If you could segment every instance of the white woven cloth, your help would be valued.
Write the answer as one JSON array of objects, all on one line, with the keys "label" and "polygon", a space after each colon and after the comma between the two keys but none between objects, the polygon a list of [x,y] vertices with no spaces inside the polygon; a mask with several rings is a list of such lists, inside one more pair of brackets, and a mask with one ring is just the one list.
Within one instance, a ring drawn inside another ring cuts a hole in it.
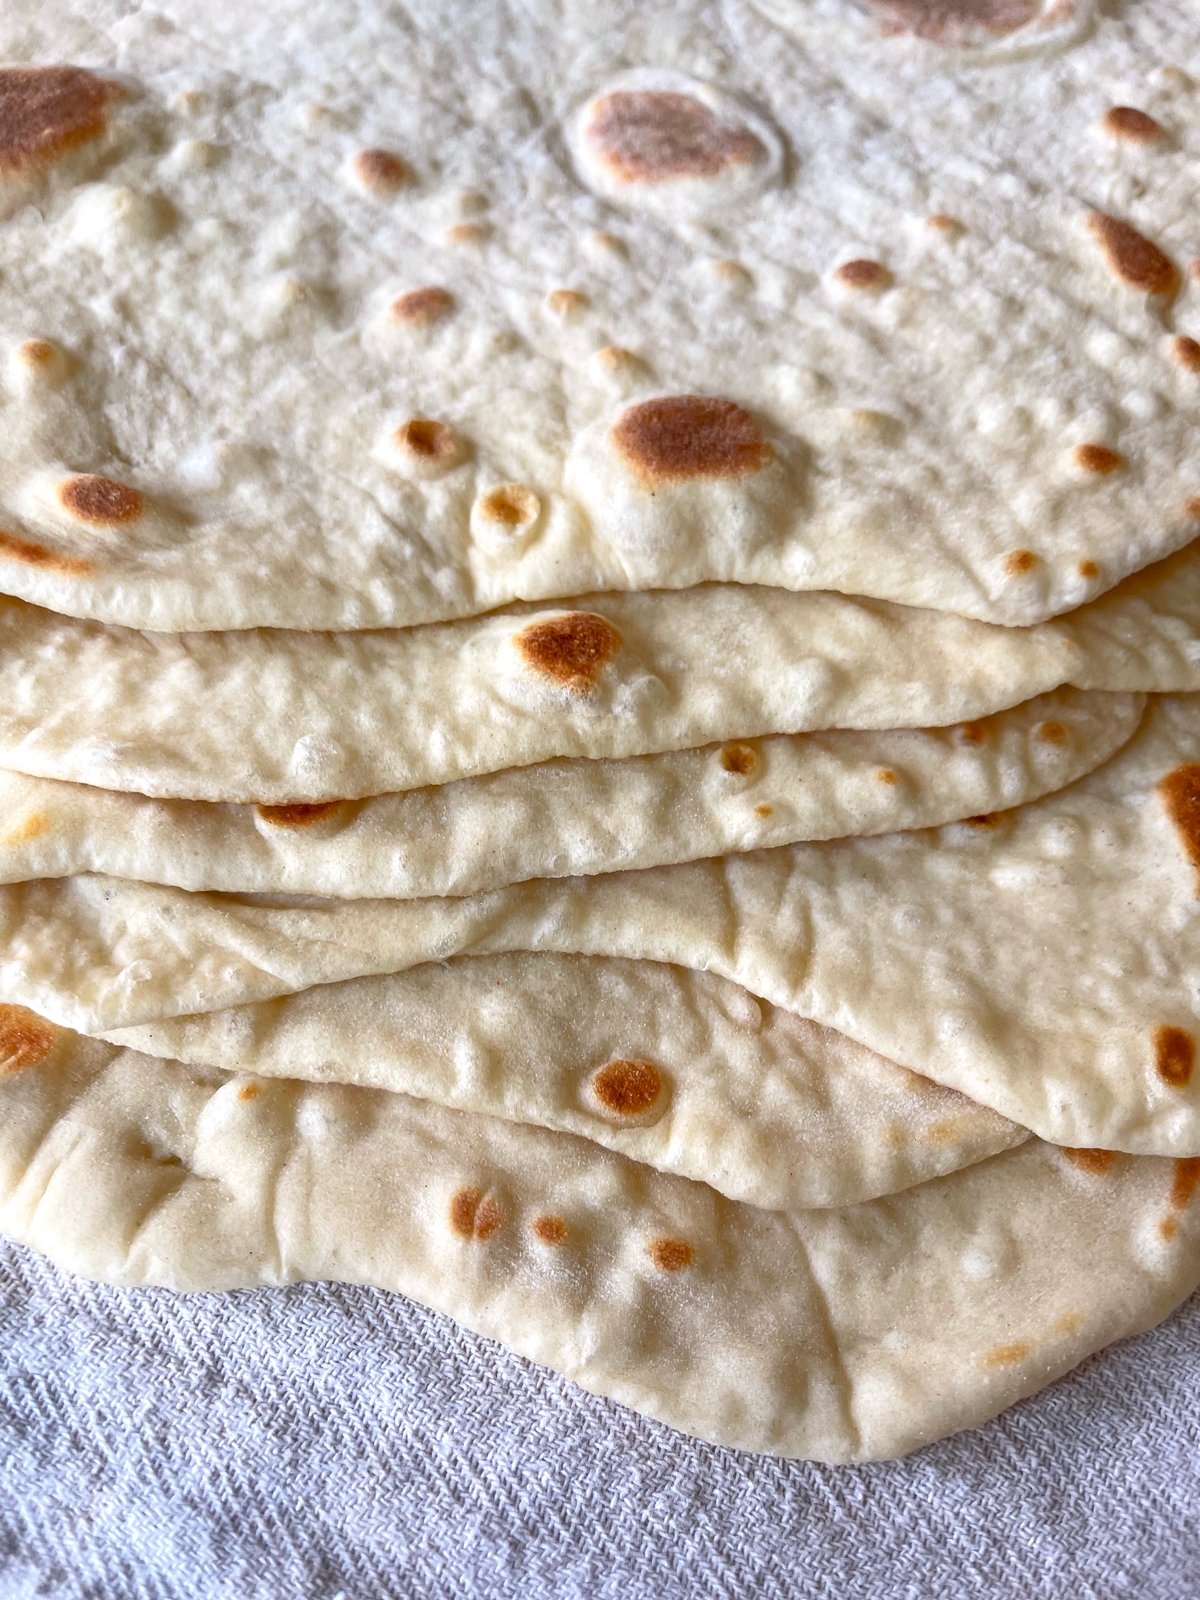
[{"label": "white woven cloth", "polygon": [[993,1424],[891,1464],[846,1470],[777,1462],[706,1447],[605,1403],[396,1296],[324,1286],[206,1298],[115,1291],[72,1281],[26,1250],[0,1246],[0,1596],[60,1600],[469,1600],[641,1600],[808,1600],[1119,1600],[1196,1600],[1200,1593],[1200,1298],[1157,1331],[1109,1352]]}]

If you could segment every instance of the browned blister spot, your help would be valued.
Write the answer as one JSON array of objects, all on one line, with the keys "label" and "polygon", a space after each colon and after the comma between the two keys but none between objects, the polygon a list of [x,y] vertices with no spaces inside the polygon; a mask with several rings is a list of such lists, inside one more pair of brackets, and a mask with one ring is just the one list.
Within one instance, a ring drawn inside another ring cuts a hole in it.
[{"label": "browned blister spot", "polygon": [[1200,1188],[1200,1157],[1178,1158],[1174,1163],[1173,1179],[1170,1203],[1175,1210],[1185,1210],[1191,1203]]},{"label": "browned blister spot", "polygon": [[729,479],[747,476],[762,469],[771,460],[773,452],[752,415],[734,402],[702,395],[677,395],[648,400],[626,409],[613,427],[611,438],[617,451],[648,487],[699,479]]},{"label": "browned blister spot", "polygon": [[1161,296],[1173,293],[1178,284],[1178,273],[1173,263],[1158,247],[1123,220],[1106,213],[1090,212],[1088,218],[1088,225],[1099,244],[1114,275],[1126,285],[1149,294]]},{"label": "browned blister spot", "polygon": [[587,297],[578,291],[567,288],[560,288],[551,292],[547,298],[547,307],[555,314],[565,319],[573,317],[582,312],[588,304]]},{"label": "browned blister spot", "polygon": [[1054,1332],[1059,1335],[1064,1336],[1074,1333],[1083,1325],[1085,1319],[1080,1312],[1067,1312],[1060,1316],[1054,1324]]},{"label": "browned blister spot", "polygon": [[887,768],[882,768],[877,770],[875,774],[877,781],[887,786],[894,786],[897,782],[897,777],[894,770]]},{"label": "browned blister spot", "polygon": [[613,373],[627,371],[641,364],[638,357],[627,348],[617,345],[610,345],[596,351],[594,359],[604,370]]},{"label": "browned blister spot", "polygon": [[586,130],[587,141],[598,160],[621,182],[652,184],[683,179],[713,179],[732,167],[746,166],[762,158],[763,151],[759,140],[748,129],[722,120],[698,99],[680,92],[653,90],[618,90],[601,97],[592,107]]},{"label": "browned blister spot", "polygon": [[505,1218],[497,1198],[476,1186],[466,1186],[456,1191],[451,1200],[449,1211],[451,1228],[463,1238],[486,1242],[504,1227]]},{"label": "browned blister spot", "polygon": [[746,776],[752,773],[758,765],[758,758],[756,752],[750,745],[740,742],[732,742],[722,746],[719,752],[719,757],[722,768],[726,771],[741,776]]},{"label": "browned blister spot", "polygon": [[444,317],[452,310],[454,302],[451,294],[443,288],[436,286],[426,286],[401,293],[391,304],[391,317],[411,326],[423,326],[428,325]]},{"label": "browned blister spot", "polygon": [[261,1093],[261,1088],[258,1084],[251,1082],[240,1086],[237,1091],[237,1098],[242,1101],[250,1101],[259,1097]]},{"label": "browned blister spot", "polygon": [[1076,446],[1073,452],[1073,460],[1082,470],[1098,475],[1111,475],[1124,465],[1124,459],[1118,451],[1102,444],[1088,442]]},{"label": "browned blister spot", "polygon": [[988,732],[986,724],[977,721],[963,724],[959,731],[960,737],[964,743],[977,746],[985,742]]},{"label": "browned blister spot", "polygon": [[1196,1047],[1193,1035],[1185,1029],[1171,1025],[1162,1025],[1155,1029],[1153,1037],[1156,1072],[1171,1087],[1184,1087],[1191,1081],[1195,1065]]},{"label": "browned blister spot", "polygon": [[576,691],[583,691],[594,685],[603,669],[615,656],[621,645],[621,635],[610,622],[595,613],[573,612],[531,624],[516,636],[516,644],[524,659],[534,670],[553,681]]},{"label": "browned blister spot", "polygon": [[952,236],[959,236],[965,231],[964,226],[960,220],[946,213],[939,212],[929,215],[926,219],[926,227],[933,231]]},{"label": "browned blister spot", "polygon": [[444,238],[449,244],[474,246],[486,242],[491,236],[491,225],[485,222],[460,222],[447,228],[444,233]]},{"label": "browned blister spot", "polygon": [[1010,552],[1005,558],[1004,564],[1005,572],[1011,576],[1019,576],[1029,573],[1038,563],[1038,557],[1032,552],[1026,549],[1017,549]]},{"label": "browned blister spot", "polygon": [[48,166],[70,150],[101,136],[105,128],[109,104],[118,94],[117,88],[82,68],[62,66],[0,68],[0,174],[34,170]]},{"label": "browned blister spot", "polygon": [[980,813],[962,819],[965,825],[978,829],[990,829],[998,825],[1001,813]]},{"label": "browned blister spot", "polygon": [[595,1072],[591,1080],[592,1093],[610,1111],[623,1116],[639,1116],[650,1110],[659,1100],[663,1087],[662,1078],[658,1068],[648,1060],[620,1058],[610,1061]]},{"label": "browned blister spot", "polygon": [[1200,372],[1200,342],[1189,336],[1179,335],[1171,341],[1171,353],[1175,361],[1186,370],[1190,372]]},{"label": "browned blister spot", "polygon": [[24,1007],[8,1004],[0,1004],[0,1074],[16,1072],[42,1062],[50,1053],[56,1041],[56,1031],[52,1024]]},{"label": "browned blister spot", "polygon": [[453,459],[458,451],[458,441],[454,429],[448,425],[434,420],[420,418],[409,420],[394,431],[393,438],[396,445],[407,454],[418,460],[432,462],[446,462]]},{"label": "browned blister spot", "polygon": [[22,342],[18,347],[16,353],[23,365],[33,369],[45,367],[53,361],[57,353],[56,347],[48,341],[40,339],[31,339]]},{"label": "browned blister spot", "polygon": [[67,479],[58,490],[60,503],[77,520],[97,526],[110,526],[128,523],[141,515],[144,501],[138,490],[102,475],[84,474]]},{"label": "browned blister spot", "polygon": [[273,825],[288,828],[304,828],[331,815],[343,803],[339,800],[323,802],[307,803],[260,804],[256,807],[257,815],[264,821]]},{"label": "browned blister spot", "polygon": [[1064,1156],[1083,1171],[1095,1175],[1102,1175],[1108,1172],[1116,1159],[1114,1152],[1098,1148],[1082,1147],[1061,1147]]},{"label": "browned blister spot", "polygon": [[842,263],[834,270],[834,278],[844,286],[857,290],[879,290],[887,286],[891,281],[891,275],[884,265],[872,259],[856,258]]},{"label": "browned blister spot", "polygon": [[996,1346],[985,1353],[979,1364],[986,1369],[993,1369],[1014,1365],[1026,1359],[1033,1352],[1030,1342],[1020,1340]]},{"label": "browned blister spot", "polygon": [[1163,128],[1153,117],[1137,108],[1122,105],[1110,107],[1101,120],[1101,126],[1104,132],[1114,138],[1128,143],[1147,144],[1156,142],[1162,138]]},{"label": "browned blister spot", "polygon": [[1037,16],[1039,0],[932,0],[871,0],[880,18],[880,31],[889,35],[907,35],[947,46],[960,46],[972,42],[980,31],[999,38],[1029,24]]},{"label": "browned blister spot", "polygon": [[550,1214],[537,1215],[530,1224],[533,1232],[542,1243],[556,1246],[566,1241],[568,1230],[565,1220],[559,1216]]},{"label": "browned blister spot", "polygon": [[1037,736],[1041,741],[1049,744],[1061,746],[1067,742],[1068,735],[1065,726],[1057,720],[1049,720],[1040,724],[1037,729]]},{"label": "browned blister spot", "polygon": [[1200,763],[1185,763],[1174,769],[1158,782],[1158,790],[1168,815],[1179,835],[1190,863],[1200,871]]},{"label": "browned blister spot", "polygon": [[15,845],[29,842],[43,835],[51,829],[50,818],[43,812],[34,810],[30,812],[15,826],[4,833],[0,842],[7,845]]},{"label": "browned blister spot", "polygon": [[659,1237],[649,1241],[647,1245],[647,1253],[655,1266],[664,1271],[673,1272],[682,1270],[691,1265],[695,1257],[695,1250],[688,1242],[670,1237]]},{"label": "browned blister spot", "polygon": [[352,159],[352,167],[357,178],[364,188],[377,195],[392,194],[411,179],[410,169],[400,157],[386,149],[370,148],[358,152]]},{"label": "browned blister spot", "polygon": [[1089,580],[1098,576],[1099,570],[1097,563],[1093,560],[1089,559],[1084,559],[1078,563],[1077,570],[1079,576]]},{"label": "browned blister spot", "polygon": [[540,501],[535,492],[525,486],[517,484],[505,484],[492,489],[479,501],[479,513],[485,521],[513,530],[530,526],[536,521],[540,511]]},{"label": "browned blister spot", "polygon": [[770,804],[762,803],[754,807],[755,815],[763,819],[769,818],[773,814],[774,808]]},{"label": "browned blister spot", "polygon": [[1200,520],[1200,496],[1190,497],[1183,503],[1183,513],[1186,519],[1190,521],[1195,520]]},{"label": "browned blister spot", "polygon": [[92,570],[91,563],[82,558],[64,556],[32,541],[25,540],[0,529],[0,555],[35,567],[53,570],[69,575],[84,575]]}]

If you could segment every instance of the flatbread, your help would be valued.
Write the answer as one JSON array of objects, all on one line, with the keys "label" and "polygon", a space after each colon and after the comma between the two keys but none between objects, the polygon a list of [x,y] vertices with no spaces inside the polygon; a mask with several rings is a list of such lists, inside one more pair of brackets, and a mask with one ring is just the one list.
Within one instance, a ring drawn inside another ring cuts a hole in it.
[{"label": "flatbread", "polygon": [[0,996],[88,1032],[245,1003],[351,977],[397,970],[456,954],[530,950],[654,959],[718,973],[777,1005],[830,1027],[1062,1144],[1200,1156],[1200,1075],[1193,1070],[1200,1009],[1191,976],[1197,968],[1197,800],[1200,766],[1200,696],[1154,701],[1139,733],[1113,761],[1061,793],[1011,812],[922,832],[805,845],[639,872],[522,885],[472,898],[271,904],[269,898],[202,895],[91,876],[6,887],[0,893]]},{"label": "flatbread", "polygon": [[[980,72],[951,27],[929,30],[914,4],[791,6],[785,28],[742,0],[699,11],[689,0],[562,10],[546,0],[501,13],[481,0],[389,6],[280,0],[258,18],[207,0],[164,0],[152,13],[98,0],[80,20],[61,1],[17,0],[0,17],[0,57],[75,65],[51,80],[5,77],[0,152],[5,379],[0,414],[0,582],[30,600],[80,615],[156,629],[395,626],[476,613],[515,599],[726,580],[849,591],[1021,625],[1072,607],[1196,535],[1194,327],[1183,286],[1200,183],[1200,139],[1177,65],[1194,41],[1185,7],[1152,0],[1095,19],[1069,0],[1042,31],[1016,6],[1019,62]],[[1112,118],[1136,84],[1142,123]],[[1011,43],[1012,17],[985,28],[990,46]]]},{"label": "flatbread", "polygon": [[944,729],[785,735],[623,760],[566,760],[507,770],[428,789],[326,805],[242,806],[154,799],[0,771],[0,881],[13,882],[93,871],[196,890],[303,893],[350,898],[471,894],[525,880],[641,867],[811,839],[925,826],[1014,806],[1062,787],[1108,759],[1135,732],[1145,697],[1064,690],[981,720]]},{"label": "flatbread", "polygon": [[892,1456],[986,1418],[1067,1370],[1092,1350],[1162,1319],[1200,1279],[1198,1166],[1145,1158],[1083,1163],[1036,1141],[900,1196],[845,1209],[780,1214],[747,1207],[569,1136],[454,1112],[395,1094],[204,1073],[87,1041],[39,1041],[31,1026],[23,1063],[0,1080],[0,1229],[78,1273],[122,1284],[210,1290],[334,1277],[399,1290],[641,1412],[724,1445],[839,1462]]},{"label": "flatbread", "polygon": [[544,954],[461,958],[395,975],[328,985],[274,1001],[165,1021],[109,1035],[111,1041],[156,1056],[220,1070],[392,1090],[460,1109],[575,1133],[657,1168],[695,1179],[745,1203],[784,1209],[847,1204],[900,1190],[978,1161],[1027,1138],[1026,1130],[834,1033],[755,999],[747,991],[712,976],[658,963]]},{"label": "flatbread", "polygon": [[1061,621],[1022,631],[847,597],[715,584],[690,592],[583,597],[554,612],[524,607],[487,618],[417,629],[342,635],[268,631],[169,636],[83,623],[14,601],[0,601],[0,766],[29,774],[167,798],[282,804],[343,800],[431,785],[559,757],[620,758],[735,739],[830,728],[926,728],[984,716],[1065,684],[1122,692],[1200,690],[1200,549],[1199,543]]}]

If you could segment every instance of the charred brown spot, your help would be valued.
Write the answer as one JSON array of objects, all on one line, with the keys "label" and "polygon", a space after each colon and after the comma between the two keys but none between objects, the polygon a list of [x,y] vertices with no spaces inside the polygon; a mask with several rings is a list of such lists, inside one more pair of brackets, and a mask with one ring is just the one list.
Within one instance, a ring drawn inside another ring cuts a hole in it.
[{"label": "charred brown spot", "polygon": [[875,774],[877,781],[887,786],[894,786],[898,780],[894,770],[886,768],[882,768],[877,770]]},{"label": "charred brown spot", "polygon": [[51,1024],[31,1011],[16,1005],[2,1004],[0,1008],[0,1074],[13,1073],[42,1062],[50,1053],[56,1040],[56,1031]]},{"label": "charred brown spot", "polygon": [[1186,763],[1170,771],[1159,783],[1158,790],[1168,815],[1179,835],[1190,863],[1200,871],[1200,763]]},{"label": "charred brown spot", "polygon": [[965,824],[977,829],[989,829],[998,825],[1001,813],[981,813],[963,819]]},{"label": "charred brown spot", "polygon": [[327,802],[307,803],[261,804],[256,807],[257,815],[264,821],[273,825],[288,828],[301,828],[309,826],[334,813],[342,803],[339,799]]},{"label": "charred brown spot", "polygon": [[467,1186],[458,1190],[451,1199],[449,1216],[452,1229],[461,1237],[483,1242],[491,1238],[504,1227],[505,1217],[497,1199],[477,1186]]},{"label": "charred brown spot", "polygon": [[29,339],[18,346],[16,354],[25,366],[36,369],[47,366],[53,361],[57,353],[56,347],[48,341],[40,339]]},{"label": "charred brown spot", "polygon": [[1029,1342],[1020,1340],[994,1347],[983,1355],[980,1365],[986,1369],[994,1369],[1014,1365],[1026,1359],[1032,1352],[1032,1347]]},{"label": "charred brown spot", "polygon": [[59,499],[64,508],[77,519],[88,524],[103,526],[120,525],[134,520],[142,514],[144,497],[137,490],[104,476],[93,474],[86,474],[67,479],[59,488]]},{"label": "charred brown spot", "polygon": [[1049,720],[1039,725],[1036,736],[1042,741],[1049,744],[1061,746],[1067,742],[1068,735],[1065,726],[1057,720]]},{"label": "charred brown spot", "polygon": [[1085,559],[1078,564],[1077,571],[1080,576],[1086,579],[1093,579],[1098,576],[1099,570],[1097,563],[1089,559]]},{"label": "charred brown spot", "polygon": [[393,436],[396,445],[406,453],[419,460],[433,462],[444,462],[453,459],[458,450],[458,441],[454,429],[447,424],[422,418],[408,421],[396,429]]},{"label": "charred brown spot", "polygon": [[622,1116],[642,1115],[654,1106],[662,1093],[662,1079],[658,1068],[649,1061],[637,1059],[616,1059],[596,1070],[591,1081],[592,1091],[598,1100],[610,1111]]},{"label": "charred brown spot", "polygon": [[1170,1203],[1174,1209],[1181,1210],[1185,1209],[1190,1205],[1200,1186],[1200,1158],[1196,1157],[1180,1158],[1175,1161]]},{"label": "charred brown spot", "polygon": [[754,807],[755,815],[763,819],[769,818],[773,814],[774,808],[770,804],[762,803]]},{"label": "charred brown spot", "polygon": [[758,764],[757,754],[749,744],[734,742],[722,746],[719,753],[720,763],[725,771],[741,776],[746,776],[753,772]]},{"label": "charred brown spot", "polygon": [[760,141],[747,128],[724,121],[698,99],[680,92],[650,90],[619,90],[603,96],[593,104],[585,137],[599,161],[621,182],[654,184],[684,179],[713,179],[732,167],[747,166],[763,157]]},{"label": "charred brown spot", "polygon": [[1107,446],[1096,443],[1083,443],[1075,447],[1073,454],[1074,461],[1082,470],[1099,475],[1111,475],[1123,466],[1125,460],[1119,452]]},{"label": "charred brown spot", "polygon": [[648,487],[703,478],[726,479],[744,477],[762,469],[772,458],[772,450],[751,414],[732,401],[702,395],[680,395],[649,400],[626,409],[610,434],[615,448]]},{"label": "charred brown spot", "polygon": [[906,35],[952,47],[968,44],[981,33],[999,38],[1027,25],[1037,16],[1039,0],[933,0],[870,0],[879,15],[879,30],[888,35]]},{"label": "charred brown spot", "polygon": [[884,288],[891,280],[891,276],[887,268],[877,261],[863,258],[855,258],[842,263],[834,270],[834,278],[844,286],[857,290],[878,290]]},{"label": "charred brown spot", "polygon": [[527,663],[536,671],[555,682],[576,690],[586,690],[596,682],[607,663],[613,659],[622,644],[621,635],[611,623],[595,613],[573,612],[531,624],[517,636],[516,643]]},{"label": "charred brown spot", "polygon": [[1186,370],[1190,372],[1200,372],[1200,341],[1188,336],[1181,336],[1174,337],[1171,344],[1171,353],[1175,361]]},{"label": "charred brown spot", "polygon": [[1155,1031],[1153,1037],[1156,1072],[1170,1087],[1185,1087],[1190,1081],[1194,1072],[1196,1050],[1195,1039],[1187,1030],[1171,1025],[1161,1025]]},{"label": "charred brown spot", "polygon": [[551,292],[547,299],[547,306],[555,314],[565,319],[575,316],[587,307],[587,297],[578,291],[566,288],[561,288]]},{"label": "charred brown spot", "polygon": [[97,138],[104,131],[109,103],[118,93],[115,87],[83,69],[71,66],[0,68],[0,174],[45,168],[72,149]]},{"label": "charred brown spot", "polygon": [[1088,225],[1099,244],[1114,275],[1126,285],[1152,295],[1162,296],[1173,293],[1178,284],[1178,273],[1173,263],[1158,247],[1127,223],[1109,214],[1093,212],[1088,215]]},{"label": "charred brown spot", "polygon": [[1017,549],[1010,552],[1005,558],[1004,564],[1005,572],[1011,576],[1019,576],[1029,573],[1038,563],[1038,558],[1034,553],[1026,549]]},{"label": "charred brown spot", "polygon": [[1161,139],[1163,132],[1161,125],[1152,117],[1139,109],[1128,106],[1114,106],[1105,113],[1101,121],[1102,130],[1115,139],[1131,143],[1148,144],[1156,142]]},{"label": "charred brown spot", "polygon": [[245,1083],[238,1088],[237,1093],[237,1098],[242,1101],[250,1101],[259,1097],[261,1093],[261,1087],[255,1083]]},{"label": "charred brown spot", "polygon": [[1075,1165],[1087,1173],[1099,1176],[1108,1172],[1115,1161],[1115,1153],[1104,1149],[1084,1147],[1074,1148],[1061,1147],[1063,1155]]},{"label": "charred brown spot", "polygon": [[0,555],[36,567],[53,570],[70,575],[82,575],[91,571],[91,563],[85,559],[64,556],[32,541],[25,540],[4,531],[0,531]]},{"label": "charred brown spot", "polygon": [[409,181],[411,176],[410,169],[400,157],[385,149],[371,148],[360,151],[354,156],[351,164],[355,175],[361,184],[373,194],[382,195],[393,193]]},{"label": "charred brown spot", "polygon": [[558,1215],[538,1215],[533,1220],[531,1226],[533,1232],[538,1239],[544,1243],[555,1246],[565,1242],[568,1230],[565,1220]]},{"label": "charred brown spot", "polygon": [[670,1237],[662,1237],[651,1240],[647,1245],[647,1253],[655,1266],[663,1271],[674,1272],[685,1269],[693,1263],[695,1256],[694,1249],[688,1242]]},{"label": "charred brown spot", "polygon": [[502,527],[513,529],[532,526],[540,512],[540,499],[533,490],[519,484],[506,484],[489,491],[479,502],[479,513],[484,520]]},{"label": "charred brown spot", "polygon": [[986,724],[977,721],[963,724],[960,730],[960,737],[964,743],[977,746],[985,742],[987,735],[987,729]]},{"label": "charred brown spot", "polygon": [[413,326],[424,326],[437,321],[449,313],[454,303],[452,295],[442,287],[426,286],[403,293],[392,302],[390,315],[397,320]]},{"label": "charred brown spot", "polygon": [[1200,497],[1189,497],[1184,503],[1183,508],[1183,512],[1186,519],[1190,521],[1200,519]]},{"label": "charred brown spot", "polygon": [[491,234],[491,225],[485,222],[462,222],[452,225],[445,230],[444,237],[448,243],[459,245],[477,245],[486,242]]}]

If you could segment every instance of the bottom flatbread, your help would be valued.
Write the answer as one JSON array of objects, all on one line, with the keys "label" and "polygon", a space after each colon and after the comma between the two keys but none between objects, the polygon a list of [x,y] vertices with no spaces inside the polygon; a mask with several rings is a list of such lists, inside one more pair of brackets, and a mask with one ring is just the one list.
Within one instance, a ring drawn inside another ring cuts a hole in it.
[{"label": "bottom flatbread", "polygon": [[31,1017],[23,1046],[11,1045],[0,1089],[0,1230],[86,1275],[121,1284],[211,1290],[329,1278],[399,1290],[600,1393],[707,1440],[752,1450],[838,1462],[894,1456],[988,1417],[1067,1370],[1093,1349],[1161,1320],[1200,1280],[1199,1162],[1062,1152],[1037,1140],[895,1197],[834,1210],[782,1213],[749,1207],[571,1136],[448,1110],[382,1091],[255,1079],[184,1067],[41,1027]]}]

